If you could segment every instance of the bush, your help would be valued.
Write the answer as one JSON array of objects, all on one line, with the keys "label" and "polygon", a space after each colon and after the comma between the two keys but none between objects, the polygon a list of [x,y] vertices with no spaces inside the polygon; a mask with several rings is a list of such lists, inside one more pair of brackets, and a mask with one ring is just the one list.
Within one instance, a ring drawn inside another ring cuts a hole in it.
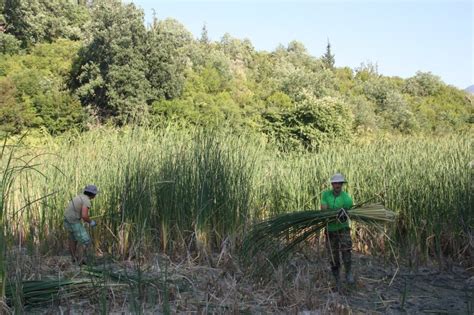
[{"label": "bush", "polygon": [[332,140],[348,141],[351,137],[353,118],[349,107],[340,99],[330,97],[326,97],[322,99],[307,99],[293,108],[284,108],[280,110],[274,110],[266,111],[263,115],[265,122],[263,130],[272,139],[279,144],[279,147],[284,150],[289,150],[301,147],[311,150],[317,150],[322,144],[327,143]]},{"label": "bush", "polygon": [[29,98],[17,99],[17,95],[18,91],[13,83],[10,79],[0,77],[0,121],[1,125],[0,130],[3,133],[18,133],[26,127],[31,127],[35,125],[35,111],[28,99]]},{"label": "bush", "polygon": [[22,42],[17,39],[13,35],[0,32],[0,54],[4,54],[11,55],[19,53],[21,44],[21,43]]},{"label": "bush", "polygon": [[404,85],[403,92],[407,93],[413,96],[433,96],[439,91],[442,86],[442,82],[439,77],[434,75],[430,72],[424,73],[426,72],[417,72],[415,76],[406,80]]}]

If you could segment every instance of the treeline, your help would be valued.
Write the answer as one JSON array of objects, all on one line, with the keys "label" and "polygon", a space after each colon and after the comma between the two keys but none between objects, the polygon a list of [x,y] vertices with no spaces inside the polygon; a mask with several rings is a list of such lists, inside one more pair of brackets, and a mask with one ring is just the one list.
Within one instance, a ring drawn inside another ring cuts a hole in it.
[{"label": "treeline", "polygon": [[249,40],[236,39],[227,34],[217,41],[211,41],[204,26],[200,38],[196,39],[176,19],[154,20],[151,25],[145,26],[143,12],[134,5],[115,0],[83,1],[47,0],[0,0],[0,119],[2,132],[17,133],[30,128],[43,128],[55,135],[72,128],[86,129],[93,125],[107,123],[122,125],[131,123],[153,125],[172,120],[198,125],[223,125],[234,128],[247,128],[264,133],[284,146],[303,146],[313,148],[335,137],[346,139],[357,133],[383,131],[407,133],[449,132],[469,129],[474,121],[472,96],[443,82],[433,74],[420,72],[408,79],[379,75],[376,64],[363,64],[356,69],[335,67],[335,56],[329,43],[322,57],[312,57],[301,43],[294,41],[271,52],[256,51]]}]

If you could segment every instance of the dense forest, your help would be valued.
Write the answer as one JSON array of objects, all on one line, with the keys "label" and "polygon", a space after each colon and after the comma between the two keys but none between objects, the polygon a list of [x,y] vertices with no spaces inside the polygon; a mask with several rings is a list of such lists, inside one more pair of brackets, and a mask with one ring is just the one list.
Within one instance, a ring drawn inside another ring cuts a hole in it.
[{"label": "dense forest", "polygon": [[377,65],[370,62],[362,63],[359,68],[336,67],[337,49],[329,43],[320,56],[311,56],[302,43],[295,41],[276,47],[274,51],[257,51],[249,40],[235,38],[227,33],[218,41],[210,40],[204,24],[200,38],[195,38],[184,26],[174,19],[154,19],[150,26],[145,24],[143,11],[134,5],[115,0],[81,1],[53,0],[0,0],[0,117],[2,133],[17,134],[29,130],[40,130],[55,135],[71,129],[87,130],[101,124],[123,125],[128,124],[142,124],[150,126],[170,122],[251,130],[264,134],[285,148],[299,146],[314,148],[331,139],[349,139],[357,134],[384,132],[409,134],[457,132],[470,129],[474,121],[473,96],[445,83],[437,76],[429,72],[419,72],[407,79],[383,76],[378,72]]}]

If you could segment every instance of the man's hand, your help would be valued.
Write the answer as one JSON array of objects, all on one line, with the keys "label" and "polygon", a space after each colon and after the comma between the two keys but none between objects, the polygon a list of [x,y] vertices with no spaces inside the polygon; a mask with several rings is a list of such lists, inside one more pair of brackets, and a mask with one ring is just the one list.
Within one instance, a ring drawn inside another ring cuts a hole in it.
[{"label": "man's hand", "polygon": [[92,226],[92,228],[95,227],[97,225],[96,221],[92,220],[91,220],[89,224],[91,228]]},{"label": "man's hand", "polygon": [[347,221],[348,217],[346,210],[343,208],[341,208],[338,213],[337,216],[338,221],[339,221],[343,223]]}]

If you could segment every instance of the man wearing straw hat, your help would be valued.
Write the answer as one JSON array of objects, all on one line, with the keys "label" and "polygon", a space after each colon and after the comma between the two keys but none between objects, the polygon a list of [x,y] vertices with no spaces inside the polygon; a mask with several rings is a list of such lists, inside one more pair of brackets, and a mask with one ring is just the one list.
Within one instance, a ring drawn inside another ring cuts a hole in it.
[{"label": "man wearing straw hat", "polygon": [[343,184],[347,182],[342,174],[336,173],[331,178],[332,189],[323,192],[321,202],[321,210],[331,210],[338,211],[337,221],[329,223],[326,228],[326,244],[330,260],[331,270],[335,278],[338,289],[340,285],[340,268],[341,264],[340,259],[341,253],[346,275],[346,281],[350,284],[354,284],[354,278],[351,269],[351,256],[352,242],[350,232],[350,223],[347,216],[346,210],[350,209],[353,205],[353,201],[350,195],[346,192],[342,190]]},{"label": "man wearing straw hat", "polygon": [[91,242],[91,238],[83,225],[82,226],[81,220],[88,223],[90,227],[95,227],[97,223],[89,218],[89,210],[91,206],[91,200],[95,198],[99,191],[95,185],[87,185],[84,189],[83,193],[73,198],[69,203],[64,214],[64,224],[65,228],[69,233],[69,239],[68,243],[73,262],[84,263],[84,261],[81,253],[78,254],[77,244],[79,243],[85,247],[86,253]]}]

